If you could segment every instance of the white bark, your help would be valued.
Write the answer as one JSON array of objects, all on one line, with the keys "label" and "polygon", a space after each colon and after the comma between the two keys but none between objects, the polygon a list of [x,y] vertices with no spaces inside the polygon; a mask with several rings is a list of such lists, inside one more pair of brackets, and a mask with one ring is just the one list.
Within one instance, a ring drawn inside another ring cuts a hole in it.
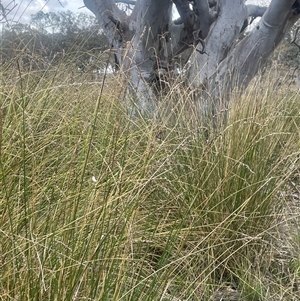
[{"label": "white bark", "polygon": [[245,39],[239,43],[219,66],[214,79],[215,85],[221,85],[221,90],[225,93],[235,87],[239,87],[239,89],[245,89],[254,76],[256,75],[259,69],[278,45],[289,30],[299,17],[299,14],[294,14],[292,7],[295,2],[294,0],[287,0],[283,1],[279,0],[273,0],[258,24]]},{"label": "white bark", "polygon": [[137,105],[143,115],[151,115],[156,111],[157,101],[155,93],[152,88],[158,79],[158,70],[163,67],[160,65],[168,60],[168,55],[165,44],[168,39],[168,29],[171,17],[171,5],[169,0],[160,0],[160,5],[150,0],[144,0],[137,3],[134,12],[134,26],[136,30],[135,34],[129,46],[128,52],[123,64],[123,71],[129,75],[131,87],[136,93]]},{"label": "white bark", "polygon": [[143,115],[152,115],[156,108],[156,99],[153,87],[157,76],[158,63],[167,59],[163,43],[167,34],[171,16],[171,4],[170,0],[161,0],[157,1],[149,0],[140,0],[136,1],[132,14],[128,16],[117,7],[114,0],[84,0],[85,5],[96,15],[101,26],[109,40],[113,48],[122,72],[128,81],[130,90],[136,93],[137,106]]},{"label": "white bark", "polygon": [[[207,54],[201,56],[198,52],[194,52],[191,58],[191,66],[188,79],[193,88],[200,88],[206,90],[206,97],[202,98],[202,111],[212,110],[210,104],[217,99],[228,100],[228,92],[232,91],[236,86],[242,89],[246,88],[250,81],[257,73],[260,68],[283,38],[285,34],[296,21],[299,17],[299,12],[292,7],[300,3],[294,0],[273,0],[267,9],[254,6],[245,6],[243,0],[222,0],[221,5],[220,16],[211,31],[206,40],[206,50]],[[261,19],[257,26],[243,39],[237,43],[237,39],[242,28],[244,20],[251,16],[256,17],[262,15]],[[214,111],[218,104],[213,103]]]},{"label": "white bark", "polygon": [[226,57],[235,41],[239,35],[245,19],[249,16],[247,10],[244,0],[222,0],[220,4],[219,16],[217,20],[213,25],[205,41],[206,45],[206,53],[202,54],[198,51],[194,51],[190,59],[191,65],[188,74],[190,84],[195,88],[200,87],[204,85],[208,91],[210,83],[209,80],[217,69],[219,64]]},{"label": "white bark", "polygon": [[[290,28],[300,16],[300,0],[273,0],[267,9],[259,6],[245,4],[245,0],[172,0],[138,0],[134,2],[130,0],[84,0],[85,5],[95,14],[101,27],[108,38],[112,46],[122,73],[128,81],[131,91],[135,91],[137,107],[143,115],[152,116],[156,111],[160,85],[160,74],[172,74],[174,62],[180,55],[185,54],[190,60],[191,66],[187,73],[187,81],[194,89],[205,90],[204,102],[200,104],[202,110],[207,111],[209,106],[216,109],[217,104],[211,102],[217,99],[226,98],[228,94],[236,85],[245,88]],[[249,18],[254,18],[262,16],[260,22],[246,37],[241,40],[241,34],[247,26]],[[134,4],[130,17],[119,9],[115,2]],[[181,18],[172,23],[171,16],[172,2],[176,5]]]}]

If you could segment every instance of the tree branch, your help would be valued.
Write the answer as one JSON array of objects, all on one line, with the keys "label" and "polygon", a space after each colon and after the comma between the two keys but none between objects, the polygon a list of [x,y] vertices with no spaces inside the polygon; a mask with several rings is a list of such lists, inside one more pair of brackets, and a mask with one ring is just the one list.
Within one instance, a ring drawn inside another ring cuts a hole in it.
[{"label": "tree branch", "polygon": [[[97,18],[101,23],[105,22],[108,23],[108,16],[113,16],[115,19],[122,20],[126,18],[126,14],[122,10],[118,8],[114,0],[83,0],[84,3],[86,7],[94,13]],[[104,23],[103,25],[108,25]]]},{"label": "tree branch", "polygon": [[263,22],[265,26],[276,29],[277,28],[281,26],[284,22],[286,18],[286,12],[289,12],[291,8],[296,1],[294,0],[287,0],[283,1],[279,0],[272,0],[272,1],[262,19],[262,23]]},{"label": "tree branch", "polygon": [[268,7],[263,7],[256,5],[247,5],[246,8],[247,6],[248,13],[248,17],[250,17],[254,18],[254,19],[258,17],[262,17],[265,12],[266,12],[267,8]]},{"label": "tree branch", "polygon": [[195,0],[193,4],[193,9],[190,8],[190,2],[186,0],[173,0],[174,3],[180,16],[180,20],[176,20],[174,24],[183,24],[183,27],[181,29],[180,38],[177,45],[174,45],[173,54],[175,57],[192,46],[196,46],[200,42],[202,46],[201,52],[203,53],[205,48],[204,40],[208,33],[210,28],[211,20],[209,10],[209,6],[207,0]]},{"label": "tree branch", "polygon": [[[252,24],[253,21],[258,17],[262,17],[265,12],[267,9],[267,7],[263,7],[256,5],[246,5],[247,11],[247,15],[248,15],[246,19],[245,20],[240,32],[243,32],[248,26],[248,25]],[[250,17],[250,22],[249,20]]]},{"label": "tree branch", "polygon": [[[204,83],[208,84],[210,78],[216,71],[221,61],[225,59],[231,49],[236,42],[245,19],[247,19],[247,9],[242,0],[225,0],[218,2],[218,18],[212,26],[212,28],[205,39],[207,55],[199,53],[198,51],[194,51],[190,59],[191,63],[188,73],[189,80],[192,85],[197,87]],[[198,45],[197,49],[201,51],[201,45]]]},{"label": "tree branch", "polygon": [[98,22],[105,34],[108,39],[111,46],[114,50],[114,55],[118,65],[120,65],[122,58],[122,50],[121,50],[124,46],[125,42],[131,39],[134,33],[129,29],[128,17],[125,12],[118,8],[114,0],[84,0],[84,3],[87,8],[93,12],[96,17]]},{"label": "tree branch", "polygon": [[207,0],[195,0],[194,3],[194,9],[196,13],[201,20],[200,26],[201,34],[201,39],[205,39],[209,31],[211,25],[213,21],[213,18],[210,16],[209,5]]},{"label": "tree branch", "polygon": [[218,85],[227,85],[231,90],[235,85],[246,88],[250,81],[257,73],[262,63],[266,61],[268,57],[283,38],[285,34],[300,17],[300,13],[295,12],[294,9],[295,0],[287,0],[283,1],[279,0],[272,0],[272,1],[258,24],[245,39],[238,43],[234,50],[230,52],[226,59],[221,62],[217,69],[213,82],[218,83]]},{"label": "tree branch", "polygon": [[[156,70],[159,65],[165,63],[169,54],[167,50],[167,45],[170,44],[169,29],[169,25],[171,21],[171,11],[172,3],[168,0],[138,0],[130,17],[130,25],[132,21],[135,30],[135,34],[131,40],[129,58],[131,53],[134,53],[135,61],[134,63],[141,72],[147,74],[142,70]],[[133,64],[133,63],[130,59],[126,64],[126,68]],[[152,78],[152,75],[143,75],[143,79]]]}]

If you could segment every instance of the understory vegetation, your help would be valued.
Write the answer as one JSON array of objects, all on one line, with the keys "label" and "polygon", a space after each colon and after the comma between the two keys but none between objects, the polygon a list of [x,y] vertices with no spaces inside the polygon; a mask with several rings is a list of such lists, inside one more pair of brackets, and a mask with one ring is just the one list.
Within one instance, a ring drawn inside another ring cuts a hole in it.
[{"label": "understory vegetation", "polygon": [[296,90],[283,84],[276,88],[272,79],[257,80],[242,96],[232,95],[230,110],[212,118],[214,126],[202,121],[190,96],[175,83],[160,104],[160,118],[149,120],[130,115],[127,110],[129,97],[116,75],[106,74],[96,81],[83,73],[74,76],[69,60],[42,71],[23,69],[17,57],[3,66],[0,95],[1,120],[0,159],[0,300],[163,300],[167,301],[200,300],[291,301],[300,299],[299,165],[300,145],[300,95]]}]

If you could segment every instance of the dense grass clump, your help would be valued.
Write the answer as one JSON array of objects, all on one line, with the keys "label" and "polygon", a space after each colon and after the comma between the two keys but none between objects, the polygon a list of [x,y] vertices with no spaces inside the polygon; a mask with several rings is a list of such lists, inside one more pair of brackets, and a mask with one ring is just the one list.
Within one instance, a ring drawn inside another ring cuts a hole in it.
[{"label": "dense grass clump", "polygon": [[[2,134],[1,140],[0,189],[1,260],[0,295],[3,300],[233,300],[299,300],[300,257],[297,249],[300,245],[299,227],[296,217],[300,212],[295,209],[292,213],[288,209],[294,204],[290,196],[298,184],[300,107],[299,94],[273,92],[265,85],[258,94],[250,89],[243,97],[234,99],[225,122],[207,132],[188,98],[178,96],[175,90],[161,104],[162,112],[160,121],[129,117],[123,107],[123,87],[116,85],[111,75],[98,82],[86,80],[83,75],[75,81],[62,64],[54,70],[37,75],[17,69],[3,80],[0,94]],[[163,108],[175,104],[172,111]]]}]

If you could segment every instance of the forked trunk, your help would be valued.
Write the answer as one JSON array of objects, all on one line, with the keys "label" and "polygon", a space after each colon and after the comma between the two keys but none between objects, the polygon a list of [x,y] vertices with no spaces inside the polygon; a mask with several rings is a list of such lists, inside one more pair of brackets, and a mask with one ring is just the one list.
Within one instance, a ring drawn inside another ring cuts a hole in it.
[{"label": "forked trunk", "polygon": [[[186,81],[190,87],[201,95],[197,100],[204,116],[220,109],[220,100],[226,107],[229,99],[229,94],[234,88],[245,89],[249,83],[300,15],[300,0],[273,0],[268,8],[245,4],[246,0],[172,0],[137,0],[130,15],[118,8],[114,0],[84,0],[85,5],[96,15],[103,30],[108,37],[121,73],[127,81],[130,89],[134,93],[136,101],[135,106],[143,115],[153,116],[157,109],[157,104],[163,84],[168,78],[176,76],[175,67],[176,63],[190,61]],[[262,17],[260,21],[249,33],[245,34],[245,30],[249,24],[247,20]],[[173,2],[181,18],[172,21],[172,10]]]}]

